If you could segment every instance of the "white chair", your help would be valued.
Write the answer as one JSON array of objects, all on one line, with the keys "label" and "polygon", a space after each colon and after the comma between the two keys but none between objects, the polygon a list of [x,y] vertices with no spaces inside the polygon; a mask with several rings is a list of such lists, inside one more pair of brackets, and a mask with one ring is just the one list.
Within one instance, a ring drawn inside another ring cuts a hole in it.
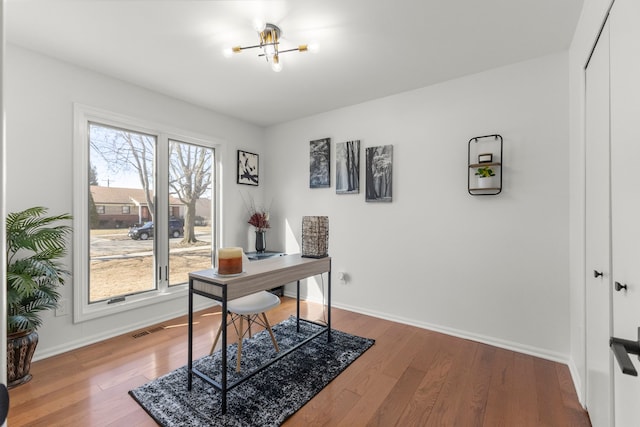
[{"label": "white chair", "polygon": [[[242,341],[247,332],[251,338],[251,327],[255,322],[268,330],[276,352],[279,352],[279,348],[265,312],[279,305],[281,300],[275,295],[266,291],[262,291],[250,295],[228,301],[227,306],[227,310],[230,318],[230,322],[222,321],[218,330],[210,352],[212,355],[222,332],[222,327],[233,324],[238,335],[238,341],[237,362],[236,371],[240,373],[241,367]],[[246,330],[243,323],[245,319],[247,322]],[[239,325],[235,323],[239,319]]]}]

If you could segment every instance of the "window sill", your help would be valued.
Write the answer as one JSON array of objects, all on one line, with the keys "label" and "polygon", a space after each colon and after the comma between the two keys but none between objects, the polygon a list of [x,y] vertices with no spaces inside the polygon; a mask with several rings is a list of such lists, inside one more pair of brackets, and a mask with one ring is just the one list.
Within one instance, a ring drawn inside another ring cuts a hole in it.
[{"label": "window sill", "polygon": [[106,317],[133,310],[174,300],[180,298],[186,298],[188,291],[188,284],[174,286],[166,290],[157,290],[135,295],[127,296],[124,301],[112,303],[108,304],[107,300],[89,305],[83,305],[76,303],[74,309],[74,318],[73,323],[81,323],[90,320]]}]

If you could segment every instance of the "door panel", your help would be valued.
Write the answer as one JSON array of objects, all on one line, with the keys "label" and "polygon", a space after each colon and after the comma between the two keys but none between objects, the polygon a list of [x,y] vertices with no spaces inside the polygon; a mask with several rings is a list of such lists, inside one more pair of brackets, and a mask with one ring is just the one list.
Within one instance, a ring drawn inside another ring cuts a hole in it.
[{"label": "door panel", "polygon": [[[640,163],[640,48],[640,3],[636,0],[617,0],[610,14],[611,96],[611,195],[612,217],[612,262],[613,280],[627,285],[627,289],[613,293],[613,322],[614,336],[631,340],[636,340],[640,322],[640,175],[637,168]],[[618,427],[640,425],[640,378],[622,374],[620,369],[616,366],[614,377],[615,422]],[[639,358],[631,356],[635,366],[640,371]]]},{"label": "door panel", "polygon": [[586,367],[587,371],[586,386],[587,391],[586,404],[594,427],[603,427],[612,425],[611,381],[612,356],[608,346],[608,341],[611,333],[610,218],[609,189],[609,24],[604,27],[586,70],[586,250]]}]

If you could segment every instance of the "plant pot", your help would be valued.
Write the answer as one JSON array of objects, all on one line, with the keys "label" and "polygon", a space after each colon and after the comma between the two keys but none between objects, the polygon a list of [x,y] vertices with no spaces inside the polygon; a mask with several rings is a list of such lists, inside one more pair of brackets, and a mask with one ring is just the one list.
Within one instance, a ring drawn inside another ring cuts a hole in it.
[{"label": "plant pot", "polygon": [[12,388],[30,381],[32,377],[30,373],[31,362],[38,342],[38,335],[36,331],[23,331],[7,335],[7,374],[8,388]]},{"label": "plant pot", "polygon": [[480,189],[494,188],[496,187],[495,182],[495,176],[492,176],[488,177],[478,177],[477,187]]}]

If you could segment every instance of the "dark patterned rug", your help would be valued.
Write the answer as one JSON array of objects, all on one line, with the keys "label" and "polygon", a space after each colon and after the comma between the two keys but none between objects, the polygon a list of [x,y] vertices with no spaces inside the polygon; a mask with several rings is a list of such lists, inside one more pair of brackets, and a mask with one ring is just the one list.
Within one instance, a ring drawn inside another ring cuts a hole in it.
[{"label": "dark patterned rug", "polygon": [[[128,393],[161,425],[166,427],[183,426],[278,426],[299,409],[356,359],[374,344],[374,340],[352,335],[332,329],[332,341],[328,344],[326,332],[321,334],[231,390],[227,394],[227,414],[221,415],[221,393],[194,374],[192,391],[187,391],[187,370],[185,366],[133,390]],[[235,372],[237,344],[228,345],[228,383],[242,379],[244,375],[274,358],[276,354],[268,332],[262,331],[243,342],[241,374]],[[321,327],[313,323],[301,322],[300,334],[296,332],[295,318],[290,318],[272,327],[282,353],[318,332]],[[220,382],[221,359],[219,350],[212,355],[194,361],[194,367]]]}]

